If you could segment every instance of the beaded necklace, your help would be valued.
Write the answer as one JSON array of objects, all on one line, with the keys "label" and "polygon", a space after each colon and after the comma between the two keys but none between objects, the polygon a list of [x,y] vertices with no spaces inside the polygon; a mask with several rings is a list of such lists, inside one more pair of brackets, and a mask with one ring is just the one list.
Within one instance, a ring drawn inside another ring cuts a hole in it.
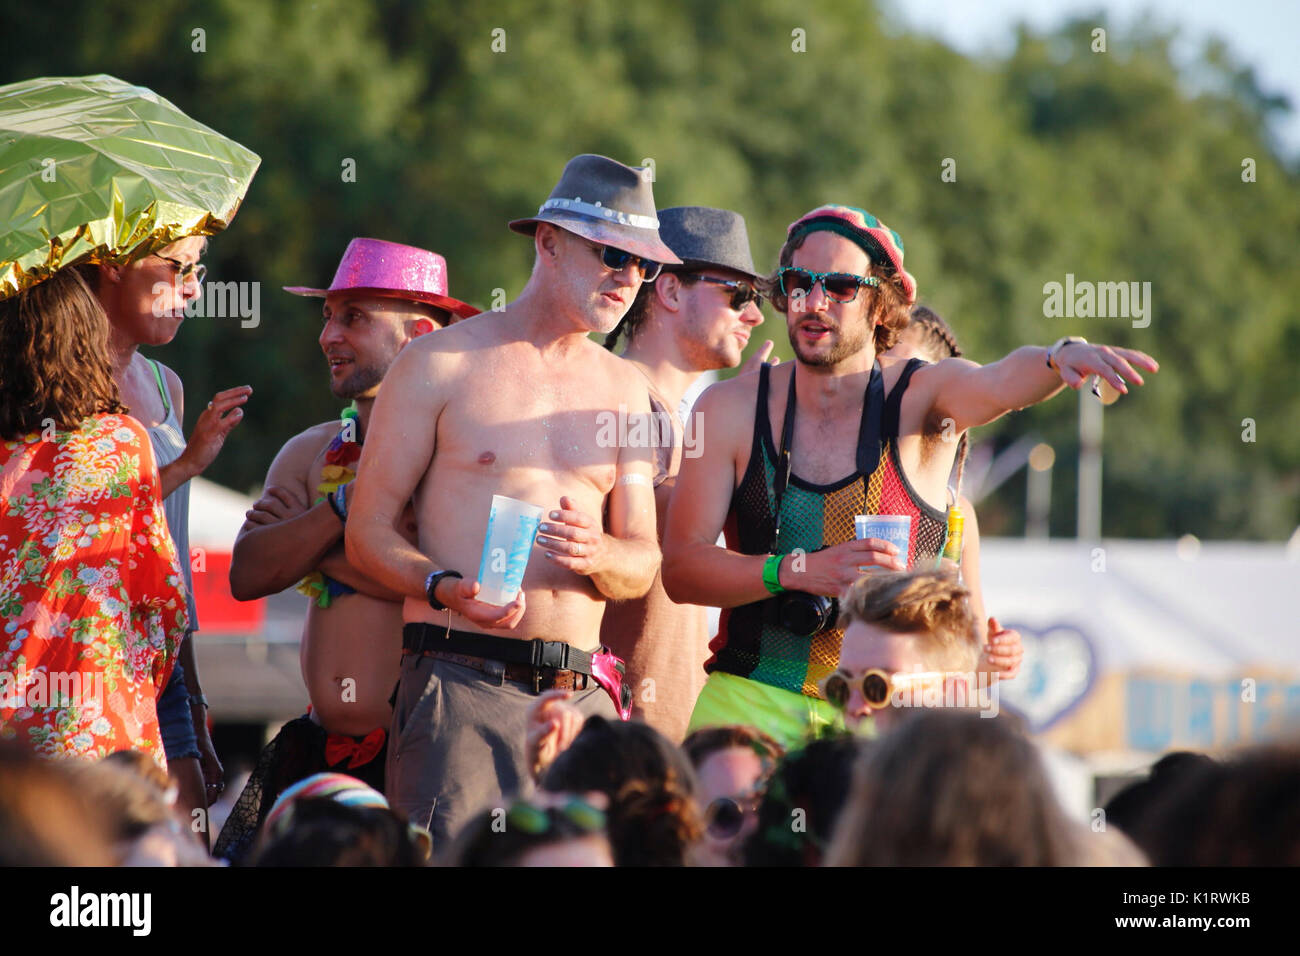
[{"label": "beaded necklace", "polygon": [[[359,414],[355,402],[340,413],[340,430],[327,446],[320,481],[317,486],[318,496],[312,504],[318,504],[339,487],[353,480],[356,475],[356,466],[361,454],[362,441],[358,438]],[[328,608],[336,596],[355,593],[354,589],[318,571],[314,571],[304,577],[296,589],[310,598],[319,608]]]}]

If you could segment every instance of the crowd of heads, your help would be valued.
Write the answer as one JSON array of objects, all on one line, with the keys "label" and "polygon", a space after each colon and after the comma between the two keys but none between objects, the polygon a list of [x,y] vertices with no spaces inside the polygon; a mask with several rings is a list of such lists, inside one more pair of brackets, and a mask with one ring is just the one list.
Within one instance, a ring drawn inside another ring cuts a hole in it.
[{"label": "crowd of heads", "polygon": [[[922,709],[876,738],[831,732],[788,752],[765,734],[745,726],[696,730],[679,748],[647,725],[589,718],[579,735],[546,771],[539,788],[483,808],[446,847],[431,847],[428,833],[410,823],[374,790],[342,774],[321,774],[302,782],[278,801],[245,866],[1178,866],[1300,865],[1300,747],[1272,744],[1216,759],[1201,754],[1171,753],[1087,821],[1066,812],[1039,751],[1016,717],[987,718],[966,709]],[[212,863],[174,810],[175,790],[148,757],[124,752],[93,763],[44,761],[12,743],[0,746],[0,865],[186,866]]]}]

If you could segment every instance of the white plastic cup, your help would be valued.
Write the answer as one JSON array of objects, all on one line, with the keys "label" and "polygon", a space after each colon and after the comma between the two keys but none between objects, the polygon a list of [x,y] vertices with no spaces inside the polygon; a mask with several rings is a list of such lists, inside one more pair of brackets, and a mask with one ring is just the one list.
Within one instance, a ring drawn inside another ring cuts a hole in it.
[{"label": "white plastic cup", "polygon": [[478,576],[480,591],[476,599],[489,604],[504,606],[514,602],[520,590],[540,522],[543,508],[511,497],[494,494],[491,507]]},{"label": "white plastic cup", "polygon": [[[898,549],[900,559],[907,564],[910,550],[910,533],[911,517],[907,515],[855,515],[855,535],[858,540],[873,539],[883,540],[895,545]],[[870,573],[881,569],[876,565],[859,566],[859,570],[865,573]]]}]

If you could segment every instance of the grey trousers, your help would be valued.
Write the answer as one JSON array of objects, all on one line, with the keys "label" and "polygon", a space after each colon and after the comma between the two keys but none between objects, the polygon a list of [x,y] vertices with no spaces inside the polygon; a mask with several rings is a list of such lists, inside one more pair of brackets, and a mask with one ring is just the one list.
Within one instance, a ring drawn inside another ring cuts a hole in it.
[{"label": "grey trousers", "polygon": [[[501,798],[519,793],[528,783],[531,769],[526,766],[526,711],[536,698],[529,686],[504,679],[502,663],[489,661],[487,672],[428,656],[407,653],[403,657],[388,750],[386,795],[392,807],[405,813],[412,822],[428,828],[433,836],[435,852],[443,852],[465,823],[477,813],[500,805]],[[593,680],[586,691],[576,691],[569,701],[587,716],[597,714],[616,721],[619,716],[608,694]]]}]

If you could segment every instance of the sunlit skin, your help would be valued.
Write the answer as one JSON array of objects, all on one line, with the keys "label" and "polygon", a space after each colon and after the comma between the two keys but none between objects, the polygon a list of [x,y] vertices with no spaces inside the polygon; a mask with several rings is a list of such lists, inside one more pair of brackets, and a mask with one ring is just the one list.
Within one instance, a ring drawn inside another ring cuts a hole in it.
[{"label": "sunlit skin", "polygon": [[602,836],[590,836],[544,844],[529,850],[520,855],[514,865],[522,867],[614,867],[614,861],[608,840]]},{"label": "sunlit skin", "polygon": [[[691,281],[666,270],[650,288],[647,314],[622,356],[637,367],[653,387],[659,401],[675,416],[687,391],[705,371],[737,367],[751,334],[764,320],[758,304],[751,301],[738,310],[731,307],[731,288],[706,281]],[[626,601],[608,607],[602,625],[602,640],[628,661],[629,678],[635,685],[646,676],[641,669],[642,654],[654,653],[631,638],[653,632],[663,619],[647,621],[647,606],[664,607],[663,595],[651,593],[644,601]],[[698,686],[680,685],[665,690],[661,681],[661,697],[652,705],[635,702],[636,713],[670,736],[678,739],[685,734],[685,719]],[[693,656],[700,673],[707,655],[707,626],[701,608],[674,608],[675,622],[680,622],[683,633],[696,634],[698,646],[680,651]],[[658,529],[662,529],[683,452],[683,435],[676,433],[665,479],[654,488]],[[698,269],[699,275],[752,285],[752,279],[739,272],[718,268]],[[753,371],[771,352],[772,342],[765,342],[740,372]],[[655,713],[656,706],[665,714],[672,714],[677,723],[659,722]],[[682,425],[673,421],[675,431]]]},{"label": "sunlit skin", "polygon": [[[208,241],[202,237],[188,237],[128,265],[101,264],[96,293],[110,321],[109,351],[115,380],[132,415],[151,428],[161,424],[166,415],[151,365],[136,351],[140,346],[164,346],[173,340],[184,320],[185,305],[203,294],[195,275],[180,279],[175,262],[182,268],[197,265]],[[228,433],[243,419],[243,408],[253,390],[247,385],[219,391],[194,424],[185,452],[178,460],[160,469],[163,497],[170,495],[180,485],[203,472],[218,454]],[[172,370],[163,365],[164,378],[179,421],[184,424],[184,397],[181,381]]]},{"label": "sunlit skin", "polygon": [[367,409],[371,408],[383,377],[403,346],[413,338],[446,324],[445,320],[436,322],[417,305],[397,298],[373,296],[360,296],[350,292],[338,292],[327,295],[322,311],[323,322],[319,342],[329,368],[331,392],[338,398],[367,400]]},{"label": "sunlit skin", "polygon": [[[754,330],[765,321],[758,303],[750,301],[739,310],[730,308],[731,288],[706,281],[691,281],[666,270],[654,284],[645,320],[627,345],[622,357],[638,366],[675,410],[690,387],[704,372],[738,367]],[[752,279],[739,272],[718,268],[704,268],[691,274],[752,285]],[[767,340],[740,372],[755,370],[769,355],[773,344]]]},{"label": "sunlit skin", "polygon": [[610,270],[601,262],[599,246],[579,236],[559,229],[551,230],[556,239],[553,250],[558,258],[562,256],[566,268],[555,273],[554,297],[569,302],[574,317],[580,320],[589,332],[608,333],[616,326],[632,303],[641,284],[640,274],[631,262],[619,270]]},{"label": "sunlit skin", "polygon": [[[869,297],[864,288],[852,302],[842,303],[827,297],[822,283],[818,282],[802,300],[793,298],[786,319],[789,338],[798,359],[813,370],[825,369],[831,372],[847,367],[870,369],[871,350],[867,347],[873,339],[875,326],[868,320],[866,307]],[[869,274],[869,259],[861,247],[828,231],[811,234],[794,253],[790,265],[814,272],[837,272],[864,276]],[[801,301],[804,309],[799,310],[794,306]]]},{"label": "sunlit skin", "polygon": [[[597,413],[625,406],[629,414],[644,414],[650,409],[644,383],[621,362],[588,338],[590,332],[609,332],[620,320],[642,282],[632,263],[617,271],[605,267],[591,242],[542,222],[535,237],[537,263],[525,291],[502,312],[484,313],[406,348],[395,364],[375,409],[375,426],[364,450],[346,539],[349,555],[390,588],[406,595],[405,621],[447,624],[447,613],[433,611],[424,594],[425,579],[433,570],[456,569],[466,577],[440,581],[437,599],[452,608],[452,628],[569,642],[583,649],[595,649],[605,601],[642,596],[652,582],[659,563],[649,449],[601,447]],[[485,524],[493,493],[536,503],[546,509],[520,594],[512,604],[501,608],[476,599]],[[413,494],[419,533],[418,550],[393,532],[394,519]]]},{"label": "sunlit skin", "polygon": [[[397,680],[401,649],[400,631],[402,621],[400,597],[348,564],[342,544],[342,527],[326,503],[315,504],[327,447],[341,429],[334,419],[308,429],[286,443],[268,472],[264,495],[253,507],[236,543],[231,575],[233,592],[241,599],[273,593],[316,569],[354,588],[356,593],[337,595],[326,609],[309,602],[299,656],[312,707],[312,717],[330,732],[359,736],[388,725],[392,715],[388,699]],[[354,400],[358,409],[357,440],[364,441],[382,380],[401,349],[415,338],[435,331],[447,318],[446,314],[400,298],[340,292],[325,297],[319,343],[328,369],[331,392],[341,400]],[[401,519],[400,533],[413,542],[415,524],[409,510]]]},{"label": "sunlit skin", "polygon": [[692,860],[696,865],[711,866],[740,866],[739,850],[757,825],[755,787],[764,775],[764,766],[758,755],[749,747],[732,747],[711,754],[696,767],[697,781],[697,802],[705,812],[715,800],[726,796],[737,800],[746,811],[744,824],[737,835],[729,839],[719,839],[706,832],[693,851]]},{"label": "sunlit skin", "polygon": [[[109,356],[115,382],[131,415],[151,429],[161,426],[168,416],[151,364],[137,350],[142,346],[155,347],[170,344],[184,321],[185,306],[203,293],[195,273],[181,279],[180,272],[198,264],[208,244],[204,237],[183,238],[127,265],[99,264],[95,291],[109,321]],[[243,407],[253,391],[246,385],[217,392],[208,407],[200,412],[180,457],[159,469],[161,493],[165,499],[186,482],[203,473],[219,453],[228,434],[243,420]],[[205,707],[193,702],[191,708],[200,758],[178,758],[169,762],[169,772],[179,787],[178,806],[184,811],[203,810],[218,794],[225,774],[207,731]],[[203,693],[192,638],[186,637],[177,656],[184,673],[186,689],[192,701]],[[185,418],[184,390],[180,377],[162,364],[163,380],[178,423],[183,429]]]},{"label": "sunlit skin", "polygon": [[162,248],[156,253],[124,266],[101,265],[101,276],[110,277],[110,284],[100,283],[99,298],[112,317],[113,337],[146,346],[163,346],[173,341],[183,321],[186,304],[202,295],[201,286],[193,274],[184,280],[179,279],[175,266],[164,259],[172,259],[185,266],[198,264],[207,244],[206,238],[196,236],[183,239]]},{"label": "sunlit skin", "polygon": [[[963,494],[956,501],[964,516],[962,553],[960,566],[962,581],[970,591],[971,608],[981,628],[981,635],[987,640],[992,636],[984,652],[985,660],[991,671],[1007,678],[1015,677],[1024,651],[1018,639],[1013,642],[989,628],[982,594],[980,560],[980,534],[977,514],[973,503]],[[949,356],[937,354],[928,336],[923,336],[916,324],[905,327],[893,347],[884,354],[905,363],[917,357],[931,363],[940,361]],[[958,450],[958,442],[940,442],[926,446],[935,459],[934,468],[941,468],[946,455],[950,475]]]},{"label": "sunlit skin", "polygon": [[897,633],[860,621],[853,621],[845,631],[837,672],[849,681],[850,693],[844,713],[846,725],[855,730],[870,717],[878,731],[887,732],[902,715],[900,709],[889,706],[872,711],[862,694],[862,679],[868,670],[879,669],[888,674],[921,672],[944,669],[940,666],[931,666],[923,652],[926,635],[918,633]]},{"label": "sunlit skin", "polygon": [[[919,497],[938,510],[944,509],[951,457],[933,454],[935,443],[956,440],[966,429],[994,421],[1008,411],[1043,401],[1067,386],[1078,389],[1094,373],[1120,388],[1144,384],[1141,371],[1157,371],[1155,360],[1139,351],[1087,344],[1069,344],[1055,352],[1056,369],[1047,366],[1045,347],[1025,346],[986,366],[954,357],[918,370],[901,400],[898,446],[900,464]],[[710,387],[696,405],[709,437],[700,457],[684,460],[669,512],[664,538],[663,584],[675,601],[732,608],[771,597],[761,577],[766,555],[746,555],[716,546],[730,510],[733,494],[748,468],[753,441],[757,384],[751,376],[740,376]],[[799,409],[794,428],[794,473],[807,482],[830,485],[854,473],[858,430],[866,388],[876,356],[870,293],[862,289],[851,303],[832,301],[819,281],[802,302],[803,311],[789,308],[786,327],[798,360],[773,370],[767,410],[775,429],[783,419],[791,374],[796,376]],[[797,572],[790,561],[782,562],[778,578],[782,586],[834,597],[857,579],[859,566],[900,567],[896,549],[884,542],[872,540],[844,542],[808,555]],[[793,254],[792,264],[816,273],[835,272],[869,276],[873,267],[865,251],[854,242],[830,231],[813,232]],[[885,354],[879,358],[886,396],[897,382],[905,362]]]}]

